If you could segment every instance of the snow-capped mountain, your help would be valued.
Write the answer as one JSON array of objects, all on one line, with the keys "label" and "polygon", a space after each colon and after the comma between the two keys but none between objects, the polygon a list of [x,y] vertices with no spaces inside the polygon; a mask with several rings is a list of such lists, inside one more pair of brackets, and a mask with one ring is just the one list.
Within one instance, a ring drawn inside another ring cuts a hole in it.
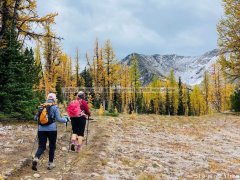
[{"label": "snow-capped mountain", "polygon": [[180,56],[175,54],[167,55],[157,55],[159,54],[151,55],[144,55],[135,53],[131,54],[124,58],[121,62],[124,66],[125,64],[130,65],[131,63],[131,58],[134,54],[138,60],[141,77],[141,81],[143,85],[148,84],[152,79],[154,75],[164,78],[169,75],[170,72],[173,68],[176,79],[180,76],[183,82],[189,85],[193,85],[201,83],[203,79],[204,72],[210,68],[212,64],[213,64],[218,60],[219,50],[215,49],[204,54],[200,56]]}]

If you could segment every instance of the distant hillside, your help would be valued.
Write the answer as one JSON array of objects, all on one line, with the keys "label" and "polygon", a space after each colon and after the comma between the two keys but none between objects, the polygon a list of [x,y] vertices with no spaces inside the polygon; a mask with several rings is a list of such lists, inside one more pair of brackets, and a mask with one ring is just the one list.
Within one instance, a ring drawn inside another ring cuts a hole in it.
[{"label": "distant hillside", "polygon": [[168,75],[171,69],[173,69],[177,80],[180,75],[183,82],[192,85],[198,84],[202,82],[204,72],[211,67],[212,64],[215,63],[218,58],[219,51],[216,49],[199,56],[180,56],[175,54],[167,55],[158,55],[160,54],[152,55],[146,55],[134,53],[129,55],[122,60],[120,63],[130,65],[130,60],[133,54],[138,58],[139,64],[139,68],[141,75],[141,81],[143,85],[148,84],[152,79],[154,75],[164,78]]}]

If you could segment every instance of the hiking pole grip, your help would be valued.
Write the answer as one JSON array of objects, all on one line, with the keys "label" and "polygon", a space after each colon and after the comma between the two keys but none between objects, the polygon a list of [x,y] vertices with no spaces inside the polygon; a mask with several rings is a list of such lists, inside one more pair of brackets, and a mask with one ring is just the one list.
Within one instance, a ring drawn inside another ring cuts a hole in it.
[{"label": "hiking pole grip", "polygon": [[65,124],[66,124],[66,129],[67,131],[68,122],[70,122],[70,121],[69,117],[65,117],[67,120]]}]

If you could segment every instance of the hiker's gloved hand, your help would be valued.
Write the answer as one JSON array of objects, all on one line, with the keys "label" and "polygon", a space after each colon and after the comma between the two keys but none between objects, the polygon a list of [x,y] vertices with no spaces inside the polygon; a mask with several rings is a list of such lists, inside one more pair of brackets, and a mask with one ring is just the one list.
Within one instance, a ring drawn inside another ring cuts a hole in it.
[{"label": "hiker's gloved hand", "polygon": [[71,121],[70,117],[67,117],[67,121],[70,122]]},{"label": "hiker's gloved hand", "polygon": [[68,123],[69,122],[71,121],[69,117],[67,116],[64,117]]},{"label": "hiker's gloved hand", "polygon": [[83,110],[80,114],[81,117],[85,117],[87,120],[88,117]]}]

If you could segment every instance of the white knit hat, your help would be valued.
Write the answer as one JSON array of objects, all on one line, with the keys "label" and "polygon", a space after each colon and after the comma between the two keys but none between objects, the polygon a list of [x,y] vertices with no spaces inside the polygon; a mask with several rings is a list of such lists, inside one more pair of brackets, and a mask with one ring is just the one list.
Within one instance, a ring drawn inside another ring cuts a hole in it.
[{"label": "white knit hat", "polygon": [[84,95],[84,92],[83,91],[79,91],[78,94],[79,96]]},{"label": "white knit hat", "polygon": [[56,99],[56,94],[54,93],[49,93],[47,97],[48,101],[49,100],[51,99],[55,101]]},{"label": "white knit hat", "polygon": [[78,94],[78,98],[83,99],[84,99],[84,92],[83,91],[79,91]]}]

